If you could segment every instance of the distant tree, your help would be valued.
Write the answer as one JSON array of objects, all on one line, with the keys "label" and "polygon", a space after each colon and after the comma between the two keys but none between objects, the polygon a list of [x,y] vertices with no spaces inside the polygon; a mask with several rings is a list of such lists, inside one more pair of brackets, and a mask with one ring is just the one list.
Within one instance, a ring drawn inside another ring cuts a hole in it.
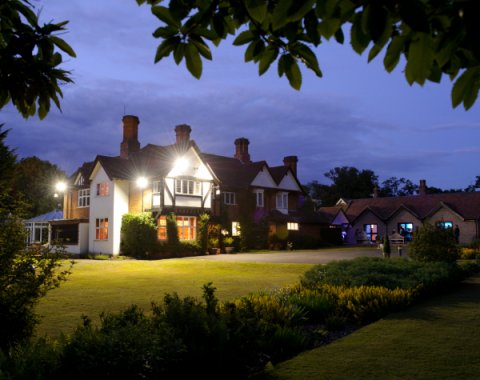
[{"label": "distant tree", "polygon": [[402,178],[398,179],[397,177],[391,177],[386,180],[382,182],[382,185],[380,189],[380,195],[388,197],[399,196],[412,195],[416,194],[418,190],[418,186],[411,181],[402,177]]},{"label": "distant tree", "polygon": [[307,192],[312,199],[320,200],[321,206],[332,206],[341,198],[354,199],[371,197],[374,189],[378,184],[378,177],[372,170],[359,170],[354,167],[343,166],[345,167],[336,167],[324,174],[332,183],[331,185],[325,185],[321,184],[316,181],[311,182],[305,186]]},{"label": "distant tree", "polygon": [[36,114],[41,120],[47,115],[50,109],[51,100],[60,110],[60,103],[59,98],[63,96],[60,86],[65,83],[72,82],[69,72],[58,68],[62,63],[62,55],[58,52],[57,48],[74,58],[76,52],[63,40],[57,36],[65,31],[65,25],[69,22],[48,23],[41,26],[30,1],[26,0],[3,0],[0,5],[0,109],[11,102],[25,119]]},{"label": "distant tree", "polygon": [[178,65],[184,58],[187,68],[194,77],[199,78],[202,72],[202,58],[212,60],[212,53],[206,41],[210,41],[217,45],[231,35],[237,37],[232,41],[235,46],[247,45],[244,61],[258,64],[260,76],[265,73],[276,61],[279,77],[285,75],[293,88],[301,89],[302,77],[298,62],[302,63],[319,77],[323,75],[314,50],[324,41],[333,38],[340,44],[344,43],[346,30],[350,32],[350,45],[359,55],[369,48],[368,58],[369,62],[384,52],[383,65],[389,73],[399,64],[405,62],[405,76],[408,83],[423,85],[426,81],[439,82],[444,74],[454,82],[452,90],[452,102],[453,108],[462,103],[467,110],[476,102],[480,85],[480,50],[478,42],[480,27],[478,20],[480,6],[477,0],[356,0],[328,0],[312,1],[276,0],[167,1],[165,6],[158,5],[164,0],[136,0],[138,4],[150,3],[152,12],[161,22],[161,26],[154,31],[153,37],[163,39],[156,52],[155,63],[171,54]]},{"label": "distant tree", "polygon": [[58,205],[58,199],[54,198],[55,185],[58,181],[66,179],[66,174],[54,164],[48,161],[42,160],[34,156],[22,159],[15,166],[12,182],[12,191],[19,194],[23,195],[24,201],[28,203],[27,212],[29,216],[39,215],[54,210]]},{"label": "distant tree", "polygon": [[476,176],[476,177],[475,181],[473,185],[469,185],[465,190],[467,192],[474,192],[478,190],[476,189],[480,189],[480,176]]}]

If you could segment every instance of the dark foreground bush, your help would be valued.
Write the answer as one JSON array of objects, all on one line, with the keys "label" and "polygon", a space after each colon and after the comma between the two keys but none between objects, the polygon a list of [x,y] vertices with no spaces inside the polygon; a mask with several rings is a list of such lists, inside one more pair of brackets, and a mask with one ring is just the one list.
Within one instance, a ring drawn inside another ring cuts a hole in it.
[{"label": "dark foreground bush", "polygon": [[[211,286],[204,286],[204,303],[190,297],[181,298],[175,294],[167,294],[162,305],[153,305],[148,315],[134,306],[120,313],[102,315],[99,326],[94,326],[87,317],[71,336],[51,344],[42,340],[35,345],[23,349],[19,348],[8,361],[6,356],[0,357],[0,378],[25,379],[116,379],[181,379],[186,378],[243,379],[254,372],[262,370],[268,361],[278,362],[299,353],[306,348],[306,337],[292,323],[291,319],[284,319],[283,311],[275,311],[276,306],[265,309],[261,302],[255,299],[219,304]],[[271,318],[270,312],[277,317]]]}]

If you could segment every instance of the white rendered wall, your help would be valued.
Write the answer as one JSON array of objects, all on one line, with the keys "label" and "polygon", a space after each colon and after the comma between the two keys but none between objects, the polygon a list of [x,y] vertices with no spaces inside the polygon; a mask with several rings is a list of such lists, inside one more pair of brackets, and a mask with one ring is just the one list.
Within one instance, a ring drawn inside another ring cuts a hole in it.
[{"label": "white rendered wall", "polygon": [[[98,163],[99,167],[94,171],[94,175],[91,179],[90,192],[89,238],[89,251],[93,253],[98,253],[113,254],[113,235],[111,232],[111,224],[114,220],[113,207],[114,209],[113,182],[108,177],[103,168]],[[96,219],[102,219],[104,218],[108,218],[109,224],[109,233],[108,240],[95,240],[96,234],[95,228],[96,226]],[[109,187],[109,194],[106,196],[97,196],[96,193],[97,183],[107,182]]]}]

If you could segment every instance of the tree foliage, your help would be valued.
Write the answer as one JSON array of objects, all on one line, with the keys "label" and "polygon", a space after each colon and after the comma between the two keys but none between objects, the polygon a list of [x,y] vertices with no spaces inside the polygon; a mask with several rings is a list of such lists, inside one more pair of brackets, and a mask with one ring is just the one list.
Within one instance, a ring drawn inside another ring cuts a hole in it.
[{"label": "tree foliage", "polygon": [[391,177],[386,180],[382,182],[382,186],[380,190],[380,195],[389,197],[396,196],[400,196],[413,195],[417,193],[418,189],[418,185],[414,184],[411,180],[403,178]]},{"label": "tree foliage", "polygon": [[62,63],[62,54],[57,51],[60,50],[70,56],[75,58],[75,51],[62,39],[58,35],[66,30],[67,21],[56,23],[51,22],[43,25],[39,24],[38,16],[34,12],[31,3],[27,0],[5,0],[0,3],[0,109],[11,102],[22,116],[27,118],[37,114],[41,120],[47,115],[50,109],[51,101],[60,109],[60,99],[63,95],[60,85],[72,82],[69,72],[59,68]]},{"label": "tree foliage", "polygon": [[368,50],[368,62],[383,54],[383,65],[388,72],[393,71],[400,62],[405,62],[404,72],[408,83],[423,85],[426,81],[439,82],[444,74],[454,81],[452,92],[452,105],[455,107],[462,103],[467,110],[476,100],[480,86],[480,47],[477,38],[480,33],[480,25],[477,19],[480,6],[476,0],[301,0],[226,0],[214,1],[192,0],[171,0],[163,7],[163,0],[136,0],[138,4],[150,4],[152,12],[162,24],[152,35],[163,40],[156,50],[155,63],[171,54],[177,64],[185,60],[187,68],[194,77],[199,78],[202,72],[202,59],[212,60],[212,54],[207,40],[217,45],[231,35],[235,46],[246,46],[245,61],[257,63],[261,76],[276,62],[278,75],[286,77],[293,88],[300,89],[302,82],[300,63],[320,77],[322,73],[317,56],[314,51],[323,41],[333,39],[342,45],[345,40],[345,33],[349,31],[351,48],[360,55]]},{"label": "tree foliage", "polygon": [[27,210],[27,216],[31,217],[43,214],[52,210],[58,207],[58,199],[54,198],[55,184],[59,181],[67,179],[66,173],[59,169],[57,165],[53,164],[48,161],[42,160],[34,156],[25,158],[21,160],[16,164],[12,181],[12,191],[22,195],[24,200],[28,205]]},{"label": "tree foliage", "polygon": [[345,167],[336,167],[323,174],[333,183],[330,185],[324,185],[314,181],[306,186],[307,193],[315,200],[319,200],[322,206],[329,206],[333,205],[341,198],[354,199],[370,197],[378,183],[378,176],[371,170],[366,169],[360,170],[354,167],[343,166]]},{"label": "tree foliage", "polygon": [[61,262],[59,260],[63,251],[60,247],[52,250],[46,247],[34,248],[35,247],[25,248],[26,231],[21,219],[28,215],[21,195],[12,190],[12,182],[16,165],[16,157],[13,151],[8,148],[4,142],[9,131],[0,132],[0,201],[0,350],[9,348],[16,344],[29,338],[38,319],[34,309],[39,299],[49,290],[59,285],[66,277],[69,268],[60,269]]}]

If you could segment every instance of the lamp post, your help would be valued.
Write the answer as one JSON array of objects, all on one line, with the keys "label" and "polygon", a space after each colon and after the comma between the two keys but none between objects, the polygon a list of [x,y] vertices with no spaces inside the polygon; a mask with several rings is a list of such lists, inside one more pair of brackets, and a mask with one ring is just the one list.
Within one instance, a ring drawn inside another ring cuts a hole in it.
[{"label": "lamp post", "polygon": [[146,177],[142,176],[140,177],[138,177],[136,181],[137,187],[141,189],[142,193],[141,198],[141,212],[144,212],[144,190],[147,186],[148,185],[148,181]]}]

